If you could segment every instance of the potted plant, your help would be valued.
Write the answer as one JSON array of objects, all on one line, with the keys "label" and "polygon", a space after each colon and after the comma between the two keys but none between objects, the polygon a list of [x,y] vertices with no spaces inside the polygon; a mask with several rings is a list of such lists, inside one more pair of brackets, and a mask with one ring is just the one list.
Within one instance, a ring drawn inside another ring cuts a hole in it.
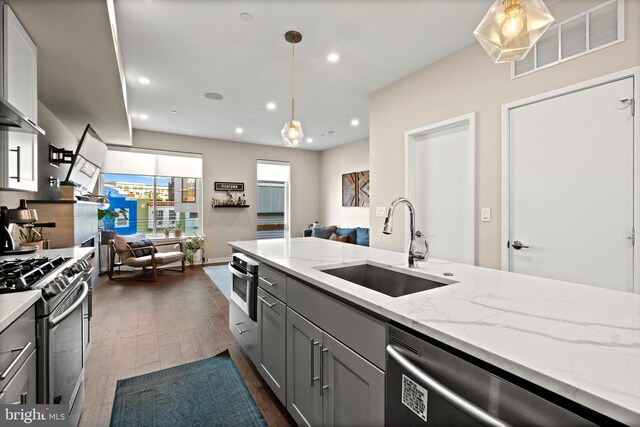
[{"label": "potted plant", "polygon": [[72,183],[68,181],[62,181],[60,184],[60,189],[59,200],[75,200],[75,185]]},{"label": "potted plant", "polygon": [[174,235],[177,238],[181,237],[182,233],[182,222],[180,221],[176,221],[174,231],[173,229]]},{"label": "potted plant", "polygon": [[101,233],[101,242],[104,244],[110,240],[115,238],[116,232],[114,231],[116,219],[122,216],[124,219],[128,220],[128,216],[127,211],[123,208],[119,208],[117,209],[98,209],[98,219],[101,223],[100,229]]},{"label": "potted plant", "polygon": [[42,230],[38,231],[34,229],[31,225],[27,227],[21,227],[19,230],[19,237],[21,242],[21,246],[37,246],[39,250],[48,249],[48,240],[43,239]]},{"label": "potted plant", "polygon": [[202,259],[203,265],[206,261],[206,258],[204,256],[204,237],[198,235],[194,232],[194,236],[187,236],[182,238],[183,248],[183,253],[185,254],[185,258],[193,267],[194,259],[194,255],[200,250],[202,250]]},{"label": "potted plant", "polygon": [[168,225],[164,225],[160,227],[160,229],[164,235],[165,238],[168,238],[170,234],[174,229],[172,226]]}]

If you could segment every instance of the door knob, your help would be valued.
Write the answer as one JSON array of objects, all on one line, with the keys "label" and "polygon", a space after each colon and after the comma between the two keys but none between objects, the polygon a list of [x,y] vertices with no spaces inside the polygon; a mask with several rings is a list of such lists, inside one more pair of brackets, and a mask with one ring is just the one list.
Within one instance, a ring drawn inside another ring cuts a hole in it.
[{"label": "door knob", "polygon": [[529,246],[524,245],[519,241],[514,241],[511,246],[515,249],[518,250],[522,249],[523,248],[529,248]]}]

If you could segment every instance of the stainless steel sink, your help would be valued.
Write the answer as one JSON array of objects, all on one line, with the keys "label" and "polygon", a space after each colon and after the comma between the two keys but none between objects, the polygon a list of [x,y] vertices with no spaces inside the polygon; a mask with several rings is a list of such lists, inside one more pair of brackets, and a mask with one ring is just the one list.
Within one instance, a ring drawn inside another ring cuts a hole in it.
[{"label": "stainless steel sink", "polygon": [[328,274],[367,288],[383,293],[392,297],[398,297],[432,289],[458,282],[451,280],[446,283],[440,282],[374,265],[367,263],[333,268],[320,268],[321,271]]}]

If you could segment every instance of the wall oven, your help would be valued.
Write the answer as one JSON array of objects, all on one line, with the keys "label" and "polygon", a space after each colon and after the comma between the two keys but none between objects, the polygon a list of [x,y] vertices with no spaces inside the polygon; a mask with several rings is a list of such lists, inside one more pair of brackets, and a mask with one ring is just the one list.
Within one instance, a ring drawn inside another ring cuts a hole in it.
[{"label": "wall oven", "polygon": [[232,274],[232,281],[231,298],[251,320],[257,321],[257,294],[258,270],[259,262],[241,253],[233,253],[232,260],[227,266]]}]

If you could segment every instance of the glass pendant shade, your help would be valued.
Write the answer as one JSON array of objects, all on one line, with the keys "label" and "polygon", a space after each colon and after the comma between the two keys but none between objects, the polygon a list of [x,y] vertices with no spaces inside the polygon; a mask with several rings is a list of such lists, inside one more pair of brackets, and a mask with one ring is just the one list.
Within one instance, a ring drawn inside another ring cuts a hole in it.
[{"label": "glass pendant shade", "polygon": [[285,145],[289,147],[296,147],[300,145],[304,135],[300,123],[297,121],[293,121],[293,120],[285,123],[281,131],[283,139]]},{"label": "glass pendant shade", "polygon": [[496,0],[476,29],[473,34],[495,63],[517,61],[525,57],[541,36],[554,21],[552,16],[542,0]]}]

